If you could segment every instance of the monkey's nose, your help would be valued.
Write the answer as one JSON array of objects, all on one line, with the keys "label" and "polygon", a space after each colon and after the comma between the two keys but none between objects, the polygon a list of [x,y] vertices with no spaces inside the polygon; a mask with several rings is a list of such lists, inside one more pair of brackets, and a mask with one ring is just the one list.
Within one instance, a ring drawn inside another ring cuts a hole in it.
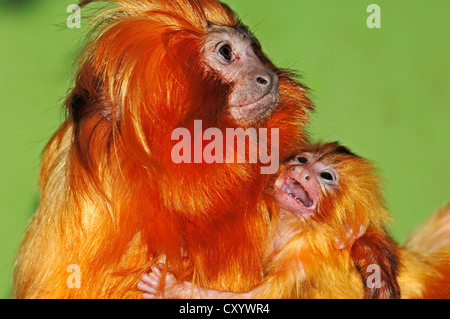
[{"label": "monkey's nose", "polygon": [[304,169],[300,166],[295,166],[294,168],[294,172],[299,174],[297,176],[298,180],[301,180],[310,181],[311,177],[311,176],[308,170],[306,169]]}]

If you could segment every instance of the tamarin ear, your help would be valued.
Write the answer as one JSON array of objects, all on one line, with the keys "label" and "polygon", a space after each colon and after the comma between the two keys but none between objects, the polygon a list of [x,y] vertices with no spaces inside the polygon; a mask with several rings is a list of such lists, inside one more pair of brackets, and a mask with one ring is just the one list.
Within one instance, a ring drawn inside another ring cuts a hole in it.
[{"label": "tamarin ear", "polygon": [[365,299],[396,299],[400,298],[400,290],[397,278],[399,264],[398,255],[398,247],[391,237],[384,231],[369,229],[362,237],[356,240],[351,249],[351,256],[359,273],[363,281],[364,289],[364,295]]}]

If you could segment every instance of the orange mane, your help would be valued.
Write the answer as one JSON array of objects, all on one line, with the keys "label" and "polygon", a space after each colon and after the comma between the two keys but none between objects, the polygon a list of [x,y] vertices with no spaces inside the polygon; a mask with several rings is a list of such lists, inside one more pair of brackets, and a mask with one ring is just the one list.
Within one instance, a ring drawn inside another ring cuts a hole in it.
[{"label": "orange mane", "polygon": [[[86,48],[79,67],[74,88],[66,100],[67,119],[45,149],[40,179],[42,193],[39,207],[19,251],[15,273],[15,297],[105,297],[109,298],[138,297],[135,286],[141,273],[157,260],[164,260],[180,278],[189,278],[206,287],[239,291],[247,289],[259,281],[262,273],[261,265],[269,213],[261,201],[266,177],[260,174],[258,164],[173,164],[170,155],[174,143],[171,139],[172,130],[181,127],[192,129],[194,119],[203,120],[203,127],[236,127],[225,117],[224,107],[230,86],[205,67],[201,57],[202,41],[210,25],[244,27],[227,6],[215,0],[139,0],[114,1],[118,6],[102,14],[97,21],[95,37]],[[278,74],[280,81],[280,102],[272,117],[259,126],[280,129],[280,162],[290,157],[306,139],[303,128],[307,121],[306,109],[311,107],[304,87],[292,79],[289,73],[274,67],[259,47],[255,49],[263,62]],[[82,273],[82,284],[80,289],[68,289],[66,283],[69,264],[79,265]],[[83,5],[94,1],[82,1]]]}]

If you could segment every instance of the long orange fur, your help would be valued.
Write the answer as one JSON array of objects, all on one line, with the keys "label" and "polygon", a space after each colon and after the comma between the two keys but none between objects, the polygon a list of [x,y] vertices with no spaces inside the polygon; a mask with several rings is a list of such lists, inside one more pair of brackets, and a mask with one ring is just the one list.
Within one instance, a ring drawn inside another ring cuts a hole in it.
[{"label": "long orange fur", "polygon": [[[201,119],[204,127],[235,127],[224,115],[224,105],[230,87],[215,75],[206,71],[200,56],[200,49],[209,25],[242,26],[229,7],[215,0],[116,0],[114,8],[104,13],[98,21],[95,36],[88,44],[81,59],[74,87],[66,100],[67,118],[45,148],[40,176],[41,197],[38,209],[30,224],[17,256],[14,280],[14,298],[139,298],[140,294],[135,287],[140,277],[154,262],[163,260],[180,278],[189,279],[205,287],[236,291],[247,290],[261,280],[264,249],[261,244],[268,234],[269,211],[260,204],[266,178],[260,174],[259,164],[174,164],[170,157],[172,145],[171,132],[178,127],[191,127],[194,120]],[[260,126],[280,129],[280,160],[286,160],[307,140],[302,129],[307,121],[306,110],[311,107],[304,87],[292,79],[290,74],[275,67],[257,46],[259,58],[280,77],[280,101],[272,117]],[[78,265],[81,272],[81,287],[68,286],[69,265]],[[85,0],[82,5],[95,1]]]}]

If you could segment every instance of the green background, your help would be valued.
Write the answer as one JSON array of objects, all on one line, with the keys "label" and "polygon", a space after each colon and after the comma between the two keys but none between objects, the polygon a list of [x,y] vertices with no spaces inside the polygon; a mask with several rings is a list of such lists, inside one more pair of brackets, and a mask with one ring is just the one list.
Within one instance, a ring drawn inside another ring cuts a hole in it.
[{"label": "green background", "polygon": [[[449,1],[376,0],[352,0],[344,1],[328,0],[227,0],[232,7],[259,38],[265,50],[278,66],[298,71],[304,83],[310,87],[317,110],[313,115],[309,130],[314,140],[339,140],[357,153],[374,161],[385,181],[384,187],[388,206],[396,219],[390,230],[397,241],[402,242],[410,231],[426,219],[431,213],[450,200],[449,184],[450,178],[450,150],[448,140],[450,136],[450,28],[448,23]],[[0,0],[0,239],[0,297],[9,298],[14,255],[29,219],[36,207],[38,195],[37,179],[41,150],[63,119],[62,102],[72,83],[75,56],[86,35],[83,31],[89,19],[82,20],[82,29],[68,29],[65,23],[67,16],[66,7],[75,0],[52,0],[38,1]],[[374,2],[381,6],[382,29],[369,29],[366,24],[368,5]]]}]

